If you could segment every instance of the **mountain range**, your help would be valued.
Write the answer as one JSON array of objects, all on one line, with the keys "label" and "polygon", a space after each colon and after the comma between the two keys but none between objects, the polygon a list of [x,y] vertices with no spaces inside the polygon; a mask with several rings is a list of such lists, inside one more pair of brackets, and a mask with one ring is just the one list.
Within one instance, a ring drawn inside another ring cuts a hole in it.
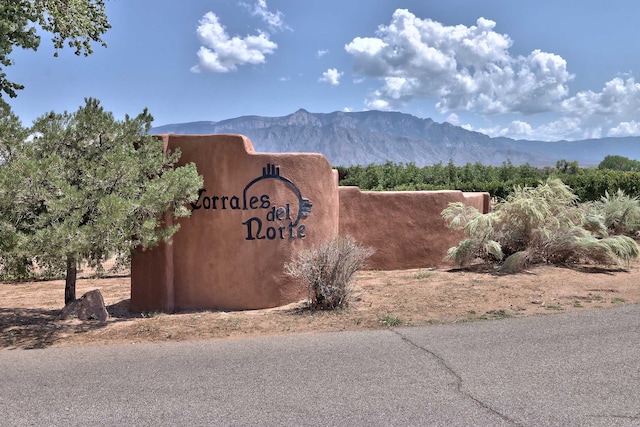
[{"label": "mountain range", "polygon": [[519,140],[502,137],[493,138],[481,133],[466,130],[448,123],[438,123],[428,118],[423,119],[404,113],[380,111],[313,113],[301,109],[292,114],[280,117],[245,116],[215,122],[205,121],[172,124],[155,127],[151,130],[151,134],[211,134],[236,133],[245,135],[250,138],[257,152],[315,152],[324,154],[334,166],[364,165],[389,161],[408,163],[412,162],[419,166],[452,162],[459,166],[470,163],[498,166],[508,161],[515,165],[528,164],[539,167],[556,165],[558,160],[577,161],[581,167],[597,166],[607,155],[617,155],[640,161],[640,137],[607,138],[554,142]]}]

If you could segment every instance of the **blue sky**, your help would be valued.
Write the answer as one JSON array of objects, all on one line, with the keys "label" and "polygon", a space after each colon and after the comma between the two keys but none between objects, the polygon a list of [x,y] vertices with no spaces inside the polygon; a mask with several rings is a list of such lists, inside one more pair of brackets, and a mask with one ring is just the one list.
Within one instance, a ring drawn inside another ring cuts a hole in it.
[{"label": "blue sky", "polygon": [[506,136],[518,139],[571,140],[595,137],[640,135],[640,3],[636,0],[520,0],[451,0],[445,1],[337,0],[244,0],[240,1],[108,0],[106,9],[113,28],[103,37],[109,47],[96,46],[93,56],[77,58],[70,49],[61,50],[58,58],[53,58],[53,48],[45,34],[38,52],[15,50],[11,57],[16,64],[7,69],[8,78],[27,86],[9,103],[25,125],[48,111],[75,111],[86,96],[97,98],[118,117],[138,114],[146,106],[155,118],[154,125],[206,120],[217,121],[244,115],[285,116],[301,108],[317,113],[385,109],[450,123],[493,136]]}]

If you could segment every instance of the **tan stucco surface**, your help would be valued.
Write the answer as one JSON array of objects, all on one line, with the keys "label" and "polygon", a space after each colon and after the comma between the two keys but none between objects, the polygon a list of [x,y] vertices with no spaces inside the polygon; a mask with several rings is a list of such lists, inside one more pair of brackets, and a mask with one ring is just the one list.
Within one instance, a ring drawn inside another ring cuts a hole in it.
[{"label": "tan stucco surface", "polygon": [[[328,241],[337,234],[350,235],[361,244],[375,249],[368,268],[384,270],[441,266],[448,248],[457,244],[463,236],[448,230],[440,214],[448,203],[461,201],[487,213],[489,206],[489,193],[463,193],[458,191],[363,192],[356,187],[338,187],[337,171],[333,170],[324,155],[309,153],[256,153],[250,140],[242,135],[161,135],[166,150],[180,149],[182,154],[179,165],[194,162],[205,182],[199,199],[192,207],[192,217],[179,219],[180,229],[174,236],[172,244],[163,244],[149,251],[133,254],[131,273],[131,310],[138,311],[205,309],[236,310],[267,308],[295,302],[306,296],[307,291],[303,284],[285,274],[283,267],[298,252]],[[308,212],[308,216],[299,215],[301,207]],[[165,214],[165,223],[172,223],[172,218]]]},{"label": "tan stucco surface", "polygon": [[[164,135],[165,146],[172,150],[179,146],[182,153],[180,164],[195,162],[204,179],[204,192],[190,218],[180,219],[181,229],[173,236],[173,243],[133,256],[131,309],[140,311],[158,309],[169,311],[204,308],[234,310],[272,307],[298,300],[306,294],[306,289],[284,273],[283,266],[298,251],[328,240],[338,232],[337,176],[323,155],[304,153],[256,153],[248,138],[238,135]],[[277,169],[281,177],[288,179],[312,205],[310,214],[293,226],[299,210],[299,198],[288,182],[272,177],[259,180],[246,189],[250,183],[263,175],[263,170],[274,176]]]},{"label": "tan stucco surface", "polygon": [[349,235],[361,244],[375,249],[375,254],[370,258],[368,267],[372,269],[389,270],[438,266],[444,264],[443,259],[449,248],[456,245],[463,237],[461,233],[450,231],[440,214],[450,202],[462,202],[475,207],[481,212],[488,212],[489,193],[465,193],[458,191],[412,191],[386,192],[362,191],[357,187],[339,187],[340,211],[340,235]]}]

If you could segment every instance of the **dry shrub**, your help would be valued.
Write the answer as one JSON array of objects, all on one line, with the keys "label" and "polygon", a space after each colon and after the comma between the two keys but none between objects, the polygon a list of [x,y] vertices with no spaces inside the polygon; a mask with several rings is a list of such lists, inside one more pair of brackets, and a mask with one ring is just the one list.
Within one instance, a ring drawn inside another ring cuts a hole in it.
[{"label": "dry shrub", "polygon": [[604,195],[600,200],[589,205],[595,213],[601,215],[604,219],[604,223],[607,228],[610,235],[625,235],[631,237],[640,236],[640,198],[626,195],[623,190],[618,189],[617,193],[609,194],[606,190]]},{"label": "dry shrub", "polygon": [[347,307],[349,302],[349,297],[352,291],[352,278],[357,271],[365,267],[367,259],[374,253],[372,249],[361,246],[349,236],[345,237],[337,236],[328,242],[309,250],[302,251],[296,255],[292,261],[285,264],[285,271],[291,276],[302,279],[308,285],[309,295],[309,305],[310,309],[330,310]]},{"label": "dry shrub", "polygon": [[[529,265],[544,263],[560,265],[587,263],[603,265],[615,265],[622,261],[627,262],[640,256],[640,250],[634,240],[624,235],[609,236],[608,230],[615,230],[615,225],[625,224],[626,230],[631,229],[627,226],[633,223],[636,200],[626,197],[620,192],[614,197],[607,195],[600,204],[580,205],[570,188],[556,178],[536,187],[518,187],[503,201],[496,205],[494,212],[484,214],[461,203],[451,203],[441,214],[452,229],[462,230],[467,238],[448,250],[447,257],[463,267],[479,260],[498,265],[501,272],[512,273],[521,271]],[[610,225],[605,223],[607,211],[610,218],[618,218],[617,222],[612,220]]]}]

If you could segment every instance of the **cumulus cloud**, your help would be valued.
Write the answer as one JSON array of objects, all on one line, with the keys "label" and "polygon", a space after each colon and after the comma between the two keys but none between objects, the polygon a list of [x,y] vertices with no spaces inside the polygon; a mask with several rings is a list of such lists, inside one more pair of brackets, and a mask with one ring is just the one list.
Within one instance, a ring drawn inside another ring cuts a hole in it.
[{"label": "cumulus cloud", "polygon": [[269,27],[272,31],[277,30],[291,30],[291,28],[286,25],[284,21],[284,14],[279,11],[273,12],[269,11],[265,0],[259,0],[254,4],[240,3],[240,5],[246,8],[252,15],[260,17]]},{"label": "cumulus cloud", "polygon": [[336,86],[340,84],[340,79],[344,73],[340,72],[336,69],[335,68],[331,68],[324,72],[320,78],[317,81],[327,83],[333,86]]},{"label": "cumulus cloud", "polygon": [[601,129],[597,127],[591,128],[585,128],[583,122],[580,118],[566,116],[537,126],[533,126],[528,122],[520,120],[514,120],[505,127],[499,126],[495,126],[487,128],[480,128],[475,130],[493,137],[503,136],[518,139],[522,139],[552,141],[578,139],[597,138],[601,137]]},{"label": "cumulus cloud", "polygon": [[512,121],[507,129],[508,134],[517,136],[522,137],[528,137],[532,135],[532,128],[530,124],[526,122],[518,120],[514,120],[516,121]]},{"label": "cumulus cloud", "polygon": [[[640,123],[637,119],[640,108],[640,84],[632,77],[624,78],[616,77],[605,84],[601,91],[597,92],[589,90],[580,92],[563,100],[557,111],[564,116],[557,120],[531,128],[529,135],[533,138],[547,140],[600,138],[606,136],[618,137],[625,136],[640,136]],[[518,136],[509,128],[494,130],[492,136],[497,134],[514,137]]]},{"label": "cumulus cloud", "polygon": [[455,126],[459,125],[460,122],[459,117],[458,115],[454,113],[450,113],[445,120],[447,122]]},{"label": "cumulus cloud", "polygon": [[631,77],[624,79],[617,77],[606,83],[601,92],[584,91],[579,93],[574,96],[563,101],[562,106],[564,112],[583,115],[590,115],[613,116],[630,119],[637,116],[640,106],[640,84],[635,82],[635,78]]},{"label": "cumulus cloud", "polygon": [[480,17],[474,26],[447,26],[432,20],[419,18],[407,10],[399,9],[394,12],[389,25],[379,27],[375,37],[356,37],[344,49],[353,56],[355,73],[379,79],[382,84],[378,89],[369,94],[366,103],[369,108],[396,109],[415,99],[427,98],[437,100],[437,107],[442,112],[454,110],[472,110],[487,114],[515,112],[530,113],[548,111],[568,94],[567,84],[573,77],[567,70],[566,61],[558,55],[535,50],[526,56],[512,56],[509,52],[512,42],[508,35],[494,31],[496,22]]},{"label": "cumulus cloud", "polygon": [[191,72],[214,72],[223,73],[236,71],[238,66],[248,64],[260,64],[266,61],[265,55],[274,53],[278,45],[271,41],[268,34],[259,31],[256,35],[248,35],[244,38],[237,36],[231,37],[227,34],[226,29],[220,22],[218,16],[211,12],[207,12],[201,19],[197,28],[197,34],[202,45],[197,52],[198,64],[191,68]]},{"label": "cumulus cloud", "polygon": [[324,56],[329,53],[329,50],[318,50],[317,53],[317,57],[319,58]]},{"label": "cumulus cloud", "polygon": [[[480,17],[473,26],[460,25],[448,26],[429,19],[423,19],[404,9],[396,9],[388,25],[380,25],[373,36],[355,38],[345,45],[346,52],[352,56],[354,72],[363,78],[374,78],[380,85],[368,93],[364,103],[367,109],[398,110],[415,100],[431,99],[440,113],[448,116],[447,121],[454,123],[456,116],[450,114],[457,111],[468,111],[483,114],[492,122],[502,114],[522,117],[505,125],[496,125],[476,130],[494,136],[549,140],[596,138],[604,136],[640,135],[640,122],[637,115],[640,110],[640,85],[633,76],[616,77],[609,81],[598,91],[587,90],[570,95],[569,84],[575,76],[568,72],[566,60],[559,55],[536,49],[526,55],[512,55],[510,51],[513,42],[508,35],[495,31],[496,22]],[[528,121],[532,115],[541,113],[556,114],[555,118],[547,123],[533,125]]]},{"label": "cumulus cloud", "polygon": [[640,83],[636,82],[634,77],[616,77],[605,84],[601,91],[597,92],[589,90],[580,92],[564,100],[561,104],[560,112],[580,122],[580,126],[571,136],[575,135],[579,138],[599,138],[605,136],[640,136],[640,128],[637,121],[638,113],[640,109]]},{"label": "cumulus cloud", "polygon": [[640,136],[640,122],[637,118],[640,107],[640,84],[636,83],[632,76],[625,79],[617,77],[605,84],[602,90],[598,92],[590,91],[582,91],[562,101],[557,112],[563,114],[560,118],[534,127],[525,121],[516,120],[505,126],[495,126],[475,129],[490,136],[505,136],[518,139],[533,139],[549,141],[587,139],[607,137]]},{"label": "cumulus cloud", "polygon": [[619,137],[626,136],[636,136],[640,135],[640,123],[634,120],[629,122],[620,122],[617,126],[610,129],[607,134],[609,136]]}]

